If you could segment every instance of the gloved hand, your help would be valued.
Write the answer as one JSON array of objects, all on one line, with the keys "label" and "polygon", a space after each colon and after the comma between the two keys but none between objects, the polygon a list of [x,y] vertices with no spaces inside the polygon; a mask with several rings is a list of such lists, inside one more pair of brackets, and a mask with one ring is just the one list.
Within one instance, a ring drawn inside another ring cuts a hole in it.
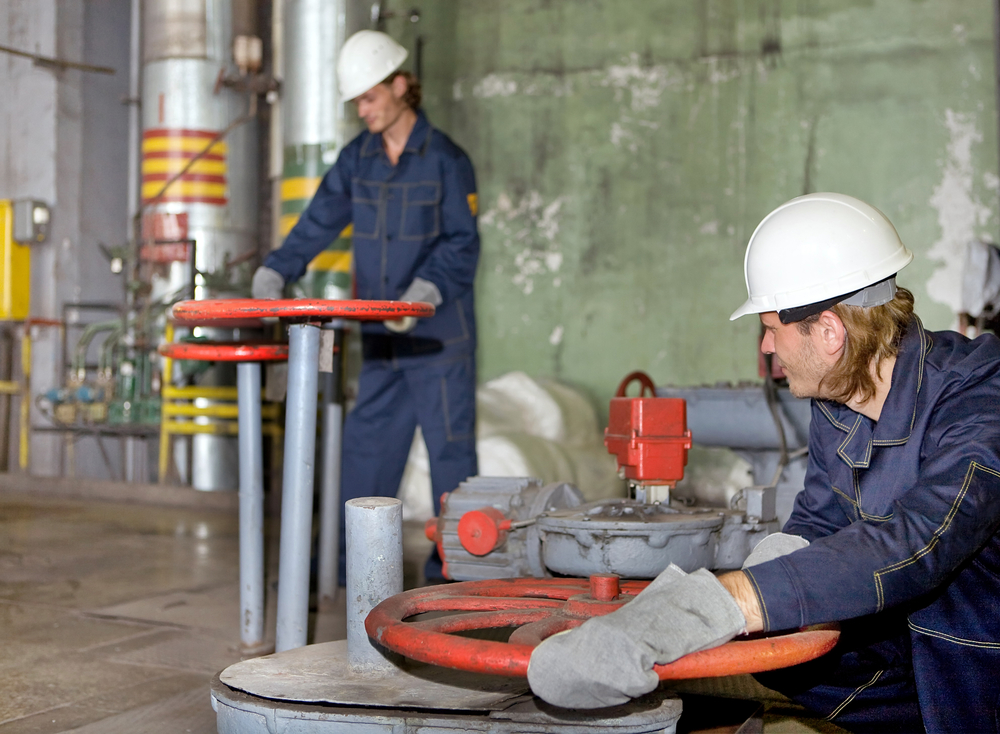
[{"label": "gloved hand", "polygon": [[281,299],[283,296],[283,291],[285,283],[284,278],[276,271],[265,266],[260,266],[255,272],[252,278],[251,289],[251,294],[254,299]]},{"label": "gloved hand", "polygon": [[408,302],[425,302],[438,307],[444,301],[437,286],[433,282],[417,277],[412,282],[399,298],[398,300]]},{"label": "gloved hand", "polygon": [[742,565],[744,569],[766,562],[793,552],[809,545],[809,541],[799,536],[782,533],[775,533],[767,536],[757,544]]},{"label": "gloved hand", "polygon": [[587,709],[618,705],[656,689],[659,682],[652,665],[669,663],[689,653],[718,646],[745,630],[746,620],[734,599],[711,573],[703,568],[688,575],[672,564],[634,599],[610,614],[591,618],[578,628],[546,638],[532,653],[528,669],[528,681],[533,692],[551,704],[567,708]]},{"label": "gloved hand", "polygon": [[412,330],[417,325],[417,317],[406,316],[398,319],[388,320],[384,322],[385,327],[394,333],[405,334]]},{"label": "gloved hand", "polygon": [[[437,286],[432,282],[418,277],[414,279],[398,300],[406,302],[423,302],[438,306],[442,303],[443,299]],[[395,333],[407,333],[413,329],[417,323],[416,317],[408,316],[384,322],[387,329]]]}]

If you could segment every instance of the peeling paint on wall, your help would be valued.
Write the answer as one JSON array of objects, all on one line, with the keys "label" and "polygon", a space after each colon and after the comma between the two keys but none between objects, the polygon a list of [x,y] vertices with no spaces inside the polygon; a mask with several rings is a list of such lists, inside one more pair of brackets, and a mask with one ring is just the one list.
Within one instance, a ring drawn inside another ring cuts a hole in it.
[{"label": "peeling paint on wall", "polygon": [[983,137],[977,126],[975,115],[946,109],[945,123],[949,136],[941,180],[934,190],[929,202],[938,214],[940,236],[928,252],[928,257],[941,263],[927,283],[927,292],[933,300],[948,306],[956,313],[961,309],[961,291],[962,269],[967,244],[980,236],[977,231],[989,221],[991,210],[976,197],[973,190],[973,146],[983,141]]},{"label": "peeling paint on wall", "polygon": [[509,270],[502,264],[497,266],[494,271],[498,275],[512,271],[511,282],[527,296],[534,291],[536,278],[554,274],[551,285],[558,288],[562,282],[558,274],[564,260],[559,241],[560,211],[567,197],[559,196],[547,203],[538,191],[529,191],[516,205],[506,193],[500,193],[496,204],[480,217],[480,226],[494,228],[502,239],[504,251],[512,257]]},{"label": "peeling paint on wall", "polygon": [[917,257],[904,281],[918,291],[919,311],[929,329],[943,329],[952,323],[965,240],[997,227],[997,151],[991,7],[980,3],[921,3],[910,0],[856,0],[834,3],[735,3],[680,0],[507,0],[499,2],[428,0],[456,15],[455,48],[438,58],[447,43],[427,45],[428,63],[436,60],[439,82],[428,72],[429,110],[437,120],[436,103],[450,111],[450,135],[467,149],[477,167],[481,191],[483,266],[477,284],[481,375],[485,380],[515,368],[535,374],[556,374],[583,387],[603,406],[626,368],[651,369],[657,382],[691,384],[757,379],[754,354],[758,325],[752,320],[727,321],[738,292],[745,292],[742,263],[747,239],[762,217],[780,203],[808,191],[845,190],[883,207]]},{"label": "peeling paint on wall", "polygon": [[490,74],[479,81],[473,88],[473,95],[478,98],[507,97],[517,93],[517,85],[516,81],[497,74]]}]

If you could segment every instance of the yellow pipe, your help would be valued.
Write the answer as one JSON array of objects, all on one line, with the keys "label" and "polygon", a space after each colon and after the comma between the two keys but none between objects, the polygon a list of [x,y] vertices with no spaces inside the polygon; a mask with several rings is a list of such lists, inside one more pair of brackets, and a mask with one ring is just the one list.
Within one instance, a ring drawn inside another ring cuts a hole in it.
[{"label": "yellow pipe", "polygon": [[[158,468],[158,481],[163,484],[167,474],[169,463],[170,441],[170,433],[167,429],[167,419],[162,409],[166,404],[164,400],[161,404],[161,425],[159,445]],[[170,387],[168,383],[172,377],[172,361],[169,357],[165,357],[161,377],[161,401],[165,398],[164,394]],[[172,322],[168,319],[166,325],[164,336],[167,343],[172,343],[174,335],[174,328]]]},{"label": "yellow pipe", "polygon": [[235,422],[218,422],[205,424],[201,424],[184,421],[175,421],[169,420],[165,422],[165,426],[170,434],[190,435],[195,434],[220,434],[235,435],[238,431],[238,424]]},{"label": "yellow pipe", "polygon": [[199,407],[188,404],[176,404],[165,402],[162,406],[161,414],[165,416],[200,417],[209,417],[229,419],[235,419],[238,415],[238,406],[231,404],[227,404]]},{"label": "yellow pipe", "polygon": [[21,384],[13,381],[0,381],[0,394],[4,394],[15,395],[21,393]]},{"label": "yellow pipe", "polygon": [[31,342],[30,325],[24,323],[22,335],[22,346],[21,353],[23,390],[21,394],[20,409],[19,467],[23,471],[27,471],[29,465],[30,451],[30,437],[29,433],[30,419],[31,360]]},{"label": "yellow pipe", "polygon": [[[188,404],[179,404],[163,402],[161,415],[189,417],[211,417],[229,419],[236,419],[238,415],[238,406],[234,404],[225,404],[200,407]],[[278,405],[272,404],[261,407],[262,418],[275,419],[278,414]]]},{"label": "yellow pipe", "polygon": [[170,385],[164,385],[161,391],[162,399],[176,399],[191,400],[199,398],[236,401],[237,397],[237,388],[233,386],[196,386],[178,387]]}]

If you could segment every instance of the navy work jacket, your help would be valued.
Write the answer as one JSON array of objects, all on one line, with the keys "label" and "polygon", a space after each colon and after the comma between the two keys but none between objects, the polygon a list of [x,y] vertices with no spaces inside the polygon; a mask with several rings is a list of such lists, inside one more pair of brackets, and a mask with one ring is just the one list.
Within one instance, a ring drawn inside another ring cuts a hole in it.
[{"label": "navy work jacket", "polygon": [[972,730],[960,722],[1000,728],[997,711],[1000,704],[1000,340],[990,334],[971,341],[955,332],[927,332],[914,316],[903,339],[892,375],[891,386],[878,423],[837,403],[814,400],[809,440],[809,463],[805,483],[783,531],[810,539],[811,546],[745,571],[760,601],[766,630],[790,629],[816,623],[863,617],[891,609],[905,612],[920,707],[928,730]]},{"label": "navy work jacket", "polygon": [[356,298],[396,301],[417,277],[435,284],[443,299],[433,318],[420,320],[413,331],[404,335],[391,334],[380,322],[363,324],[366,358],[402,359],[405,363],[419,356],[421,364],[473,354],[476,342],[472,287],[480,248],[476,217],[477,199],[473,167],[467,155],[444,134],[431,126],[423,112],[418,110],[416,122],[397,164],[393,167],[384,151],[381,134],[361,133],[342,150],[336,163],[325,175],[315,195],[281,247],[269,255],[264,264],[292,282],[301,278],[309,262],[330,244],[348,224],[353,224],[353,246]]}]

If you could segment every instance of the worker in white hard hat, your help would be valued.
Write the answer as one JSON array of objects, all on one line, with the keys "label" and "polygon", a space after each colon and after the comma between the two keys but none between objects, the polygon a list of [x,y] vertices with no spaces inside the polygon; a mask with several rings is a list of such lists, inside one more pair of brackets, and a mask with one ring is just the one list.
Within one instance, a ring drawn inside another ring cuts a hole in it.
[{"label": "worker in white hard hat", "polygon": [[748,298],[731,318],[757,313],[765,330],[761,349],[783,365],[793,394],[813,399],[807,478],[783,532],[767,537],[751,554],[742,570],[717,577],[703,569],[688,575],[672,566],[622,609],[543,642],[533,653],[528,673],[534,692],[551,703],[580,709],[617,704],[653,690],[659,682],[651,667],[747,633],[793,630],[812,624],[840,622],[841,638],[833,652],[808,664],[759,676],[759,680],[851,731],[1000,732],[1000,340],[989,334],[972,341],[955,332],[927,332],[913,311],[913,295],[895,284],[895,274],[913,259],[889,220],[877,209],[848,195],[819,193],[792,199],[766,216],[750,239],[744,260]]},{"label": "worker in white hard hat", "polygon": [[[362,299],[428,302],[436,307],[435,317],[419,320],[410,317],[384,323],[366,323],[361,327],[364,358],[356,404],[346,419],[343,433],[341,487],[342,499],[396,495],[417,425],[428,448],[434,507],[439,510],[440,496],[477,472],[475,433],[476,328],[472,287],[479,255],[476,178],[469,157],[442,132],[432,127],[420,107],[421,95],[418,79],[401,69],[408,52],[385,33],[365,30],[350,36],[340,54],[337,70],[340,97],[352,100],[367,129],[345,146],[281,248],[271,253],[252,278],[255,298],[281,298],[285,284],[301,277],[309,263],[351,223],[356,294]],[[443,578],[443,568],[435,550],[424,571],[429,580]],[[340,583],[344,585],[344,535],[341,531]]]}]

